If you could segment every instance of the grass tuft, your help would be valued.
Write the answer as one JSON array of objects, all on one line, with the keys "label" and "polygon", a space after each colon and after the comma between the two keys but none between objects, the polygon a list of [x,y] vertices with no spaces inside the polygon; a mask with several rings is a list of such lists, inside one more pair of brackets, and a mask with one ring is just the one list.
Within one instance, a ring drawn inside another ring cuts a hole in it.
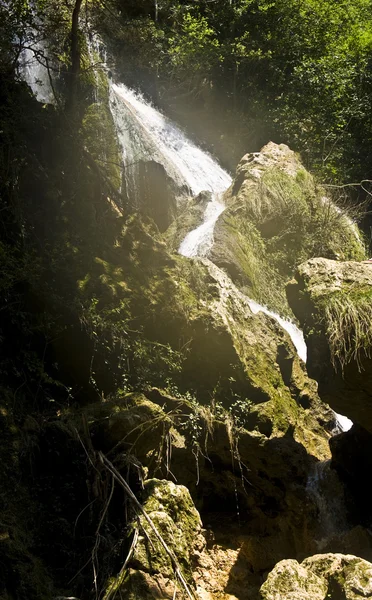
[{"label": "grass tuft", "polygon": [[362,360],[363,356],[370,358],[372,349],[372,289],[369,287],[364,289],[352,290],[348,292],[342,291],[326,299],[324,307],[325,312],[324,317],[331,354],[332,362],[335,370],[340,364],[342,371],[347,364],[355,360],[360,372],[362,368]]}]

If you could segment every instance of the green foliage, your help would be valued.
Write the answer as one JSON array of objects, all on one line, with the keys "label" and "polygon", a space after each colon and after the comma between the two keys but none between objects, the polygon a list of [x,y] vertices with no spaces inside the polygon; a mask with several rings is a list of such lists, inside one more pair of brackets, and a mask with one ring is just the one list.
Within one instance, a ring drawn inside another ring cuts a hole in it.
[{"label": "green foliage", "polygon": [[333,293],[321,302],[324,313],[324,323],[331,353],[332,362],[335,368],[339,366],[343,369],[349,362],[355,361],[361,370],[364,356],[370,357],[372,346],[372,292],[370,287],[360,288],[346,287],[339,292]]},{"label": "green foliage", "polygon": [[[188,77],[190,86],[199,82],[202,77],[206,77],[210,72],[218,57],[218,53],[219,43],[214,30],[209,26],[206,17],[194,16],[187,11],[182,17],[179,31],[177,36],[169,37],[169,56],[171,65],[178,72],[178,76],[183,73]],[[192,73],[192,77],[190,79],[190,73]]]},{"label": "green foliage", "polygon": [[96,369],[105,371],[105,379],[111,378],[110,389],[119,388],[126,391],[145,389],[154,385],[162,385],[165,380],[173,376],[180,371],[183,359],[182,354],[173,349],[169,344],[165,344],[147,338],[143,325],[136,324],[131,309],[131,303],[129,298],[104,306],[94,297],[87,308],[83,310],[81,318],[84,325],[94,343],[94,349],[91,363],[90,382],[99,392]]},{"label": "green foliage", "polygon": [[348,215],[348,210],[353,217],[352,203],[345,203],[342,211],[329,196],[323,195],[324,190],[316,185],[312,177],[304,171],[299,171],[295,179],[275,169],[271,172],[267,172],[262,179],[262,188],[259,201],[259,215],[257,211],[254,219],[257,224],[274,221],[277,231],[273,236],[269,235],[268,250],[273,256],[279,271],[283,273],[291,273],[296,265],[311,257],[320,256],[340,258],[344,260],[362,260],[365,256],[363,241],[360,236],[357,226]]},{"label": "green foliage", "polygon": [[251,412],[252,406],[253,403],[249,400],[250,399],[237,397],[237,399],[230,405],[229,410],[233,420],[235,426],[239,428],[240,427],[246,427],[249,416]]},{"label": "green foliage", "polygon": [[[131,3],[113,2],[114,10],[120,9],[120,44],[140,72],[154,73],[154,80],[150,87],[158,93],[165,89],[190,94],[190,98],[199,101],[201,96],[207,112],[222,104],[224,117],[233,112],[238,122],[239,136],[251,145],[253,136],[260,143],[279,138],[301,152],[308,165],[318,170],[323,178],[340,181],[353,177],[363,178],[370,161],[370,141],[372,137],[370,56],[372,40],[372,17],[368,0],[344,2],[306,0],[300,3],[295,0],[246,0],[185,3],[179,0],[158,2],[158,18],[155,22],[154,8],[144,1],[134,7]],[[150,30],[154,46],[152,52],[147,52]],[[131,71],[132,67],[123,65],[124,72]],[[115,48],[120,52],[119,42]],[[146,87],[145,78],[140,77]]]},{"label": "green foliage", "polygon": [[84,115],[82,123],[82,135],[89,151],[101,170],[103,176],[105,176],[112,186],[114,190],[119,190],[121,183],[121,157],[111,114],[108,105],[108,94],[106,93],[105,98],[98,102],[90,104],[87,108]]}]

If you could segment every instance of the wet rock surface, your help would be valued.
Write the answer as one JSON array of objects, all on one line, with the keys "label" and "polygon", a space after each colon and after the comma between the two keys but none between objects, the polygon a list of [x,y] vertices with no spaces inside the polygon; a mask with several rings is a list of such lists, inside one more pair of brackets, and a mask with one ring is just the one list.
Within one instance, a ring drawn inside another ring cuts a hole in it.
[{"label": "wet rock surface", "polygon": [[[178,225],[164,236],[158,234],[174,216],[171,203],[164,212],[158,192],[153,206],[149,187],[143,190],[144,208],[158,223],[136,215],[111,215],[115,223],[110,239],[80,266],[73,284],[78,289],[76,304],[81,312],[68,331],[53,341],[54,369],[67,374],[63,394],[68,395],[70,381],[79,391],[81,403],[64,399],[58,406],[51,391],[46,394],[47,416],[36,427],[21,414],[22,435],[12,421],[5,427],[4,458],[9,456],[8,440],[17,439],[16,455],[29,457],[28,471],[36,481],[33,511],[45,519],[22,555],[25,564],[38,543],[43,545],[42,559],[67,596],[89,598],[98,594],[105,600],[121,595],[129,600],[178,599],[187,589],[200,600],[256,600],[265,577],[278,561],[291,558],[291,574],[296,572],[296,562],[320,550],[351,551],[368,557],[371,549],[370,536],[357,520],[329,530],[324,541],[318,534],[321,509],[318,495],[309,493],[309,480],[317,466],[330,459],[329,442],[335,422],[333,413],[319,398],[316,382],[310,378],[287,332],[272,315],[253,309],[237,276],[238,286],[211,259],[188,259],[172,254],[165,242],[173,236],[170,246],[174,249]],[[232,239],[224,240],[218,225],[216,233],[216,253],[224,251],[219,264],[246,274],[252,288],[255,274],[264,303],[283,308],[283,281],[300,255],[290,256],[298,240],[286,227],[288,212],[297,203],[306,218],[312,205],[313,183],[289,148],[270,144],[264,152],[243,158],[226,213],[233,231]],[[328,580],[301,564],[301,580],[306,594],[320,593]],[[193,205],[191,221],[200,216],[209,196],[202,193]],[[161,187],[165,174],[156,162],[149,168]],[[273,214],[281,206],[280,233],[275,236]],[[24,397],[24,414],[41,393],[38,388],[35,397]],[[15,514],[23,513],[29,497],[25,496]],[[18,392],[6,402],[6,409],[15,406]],[[352,463],[345,462],[345,479],[352,474]],[[245,258],[255,265],[255,273],[246,271]],[[13,522],[0,533],[11,538]],[[14,486],[22,475],[15,464]],[[14,547],[9,545],[6,574]],[[265,182],[265,174],[275,170],[274,178]],[[10,486],[6,493],[8,502],[14,490]],[[84,371],[76,360],[83,357]],[[334,467],[340,462],[334,451]],[[283,193],[288,183],[290,194]]]}]

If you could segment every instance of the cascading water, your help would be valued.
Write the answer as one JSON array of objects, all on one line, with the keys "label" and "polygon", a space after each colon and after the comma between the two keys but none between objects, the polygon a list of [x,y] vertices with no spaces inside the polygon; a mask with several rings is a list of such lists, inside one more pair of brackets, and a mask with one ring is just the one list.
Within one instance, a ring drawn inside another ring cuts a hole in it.
[{"label": "cascading water", "polygon": [[263,306],[259,304],[253,300],[249,300],[249,304],[251,309],[254,314],[256,314],[261,311],[278,321],[281,326],[285,329],[290,336],[300,358],[306,363],[307,357],[307,349],[303,334],[303,333],[292,321],[284,319],[277,314]]},{"label": "cascading water", "polygon": [[[152,156],[159,153],[164,167],[174,172],[186,182],[193,195],[197,195],[202,191],[208,190],[212,192],[223,192],[231,182],[231,178],[216,162],[210,155],[200,149],[185,136],[183,132],[166,117],[144,100],[141,96],[122,84],[118,85],[112,84],[113,91],[126,107],[126,113],[130,112],[141,126],[146,135],[144,143],[140,142],[140,147],[145,146],[147,152]],[[137,146],[134,155],[138,153]],[[127,142],[127,136],[123,141]]]},{"label": "cascading water", "polygon": [[[212,194],[223,192],[228,186],[231,180],[230,176],[215,162],[211,156],[204,152],[188,139],[181,130],[137,93],[122,84],[111,84],[111,108],[123,152],[126,182],[132,196],[136,197],[138,166],[140,161],[152,160],[162,165],[166,173],[173,181],[180,196],[191,195],[198,195],[201,191],[210,190]],[[223,205],[214,197],[207,207],[208,218],[216,212],[216,206],[222,211]]]},{"label": "cascading water", "polygon": [[213,235],[214,227],[221,213],[224,211],[225,207],[219,194],[214,194],[211,201],[208,204],[205,210],[203,223],[195,229],[188,233],[182,242],[179,248],[179,253],[187,257],[206,257],[213,246]]},{"label": "cascading water", "polygon": [[[135,192],[136,186],[136,171],[127,167],[135,164],[140,160],[154,160],[161,164],[180,190],[187,188],[193,196],[207,190],[211,192],[211,200],[206,206],[203,222],[197,227],[186,235],[179,248],[179,253],[187,257],[198,257],[204,261],[221,287],[234,293],[255,314],[261,312],[276,320],[289,335],[301,359],[306,362],[307,350],[302,331],[295,324],[247,297],[234,286],[227,274],[207,259],[210,250],[213,244],[213,235],[215,224],[225,208],[221,196],[231,184],[232,180],[229,174],[221,168],[217,161],[190,141],[181,130],[137,93],[122,84],[111,84],[111,108],[122,149],[126,175],[130,179],[129,183]],[[353,424],[347,417],[334,413],[340,430],[347,431]]]},{"label": "cascading water", "polygon": [[317,519],[316,541],[319,551],[322,551],[329,539],[348,529],[348,524],[346,516],[347,512],[345,507],[344,490],[342,485],[335,471],[331,467],[330,460],[315,463],[307,481],[307,492],[317,509]]},{"label": "cascading water", "polygon": [[22,78],[29,85],[39,102],[53,104],[55,100],[50,78],[50,74],[47,67],[47,52],[45,46],[40,40],[34,43],[30,42],[30,46],[22,51],[19,61],[19,71]]}]

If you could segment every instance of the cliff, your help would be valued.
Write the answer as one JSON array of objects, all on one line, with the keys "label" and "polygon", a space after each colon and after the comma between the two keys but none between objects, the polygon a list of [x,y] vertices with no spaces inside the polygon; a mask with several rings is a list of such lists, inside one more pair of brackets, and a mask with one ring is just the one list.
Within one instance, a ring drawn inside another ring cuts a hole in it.
[{"label": "cliff", "polygon": [[[266,574],[282,559],[301,560],[321,547],[326,552],[350,552],[371,559],[371,543],[366,521],[348,523],[319,540],[318,524],[323,508],[314,472],[331,457],[328,444],[336,425],[334,413],[323,402],[278,314],[268,311],[268,307],[289,315],[283,287],[298,263],[318,253],[341,258],[364,258],[364,248],[356,226],[324,197],[298,159],[286,146],[267,145],[261,153],[245,156],[224,199],[227,207],[217,222],[214,250],[208,258],[189,259],[174,253],[178,232],[199,223],[209,196],[203,193],[178,205],[162,169],[154,163],[145,176],[155,174],[156,186],[140,190],[144,201],[132,208],[123,201],[117,168],[99,166],[121,158],[108,106],[107,88],[101,100],[103,112],[87,107],[79,137],[54,108],[40,106],[22,84],[13,86],[10,106],[27,107],[14,115],[6,130],[7,154],[13,159],[3,164],[5,206],[1,245],[2,271],[1,341],[7,349],[1,358],[2,388],[0,411],[2,474],[0,593],[4,599],[123,597],[145,599],[186,597],[204,600],[259,599]],[[101,134],[106,126],[109,132],[106,146],[93,146],[95,128]],[[328,236],[324,238],[324,206]],[[162,205],[160,189],[167,182]],[[345,488],[335,479],[341,496]]]}]

